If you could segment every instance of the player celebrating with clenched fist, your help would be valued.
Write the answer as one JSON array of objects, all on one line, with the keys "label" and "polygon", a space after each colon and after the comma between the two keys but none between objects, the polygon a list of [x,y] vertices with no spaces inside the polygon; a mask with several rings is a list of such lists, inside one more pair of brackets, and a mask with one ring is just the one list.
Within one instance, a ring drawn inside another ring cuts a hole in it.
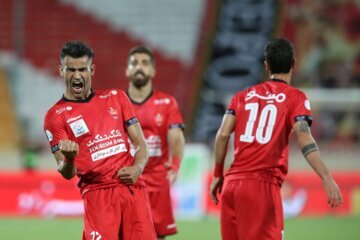
[{"label": "player celebrating with clenched fist", "polygon": [[[92,62],[94,54],[92,49],[87,46],[82,42],[73,41],[66,44],[63,48],[60,55],[61,64],[59,68],[60,74],[64,79],[66,88],[63,96],[47,113],[45,118],[44,129],[58,165],[58,170],[64,178],[70,179],[77,175],[79,179],[79,185],[84,202],[84,223],[83,240],[106,239],[106,240],[135,239],[155,240],[156,236],[153,225],[148,197],[141,174],[148,160],[148,147],[141,128],[134,114],[132,106],[126,94],[120,90],[93,91],[91,87],[91,78],[94,74],[95,66]],[[130,153],[129,140],[135,148],[134,158]]]}]

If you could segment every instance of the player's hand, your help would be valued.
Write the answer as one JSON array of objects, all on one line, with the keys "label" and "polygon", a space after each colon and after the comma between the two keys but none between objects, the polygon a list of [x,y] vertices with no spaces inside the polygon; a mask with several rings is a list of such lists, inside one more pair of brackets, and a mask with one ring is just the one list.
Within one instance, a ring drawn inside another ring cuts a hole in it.
[{"label": "player's hand", "polygon": [[59,141],[59,148],[61,152],[65,157],[66,161],[73,161],[78,154],[79,152],[79,145],[75,142],[67,139],[63,139]]},{"label": "player's hand", "polygon": [[334,180],[330,177],[323,180],[323,185],[327,195],[327,201],[330,206],[334,208],[338,207],[343,205],[343,197],[341,192],[338,186]]},{"label": "player's hand", "polygon": [[136,165],[132,166],[130,166],[124,167],[119,170],[118,169],[117,175],[120,179],[125,185],[131,185],[135,184],[142,172],[142,168],[140,166]]},{"label": "player's hand", "polygon": [[177,178],[178,172],[172,169],[171,169],[168,171],[167,178],[171,184],[174,184],[176,182]]},{"label": "player's hand", "polygon": [[209,193],[212,200],[215,204],[218,204],[219,200],[217,196],[218,192],[220,194],[222,190],[223,182],[223,177],[214,177],[210,186],[210,191]]}]

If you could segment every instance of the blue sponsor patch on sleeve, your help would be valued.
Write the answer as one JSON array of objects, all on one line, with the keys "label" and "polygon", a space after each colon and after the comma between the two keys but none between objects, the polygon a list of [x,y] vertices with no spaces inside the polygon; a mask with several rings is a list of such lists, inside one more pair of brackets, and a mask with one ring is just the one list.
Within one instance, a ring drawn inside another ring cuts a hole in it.
[{"label": "blue sponsor patch on sleeve", "polygon": [[183,123],[173,123],[175,124],[171,124],[169,127],[169,129],[177,128],[181,128],[183,131],[185,128],[185,124]]},{"label": "blue sponsor patch on sleeve", "polygon": [[235,110],[231,109],[227,109],[225,113],[226,114],[230,114],[235,116]]},{"label": "blue sponsor patch on sleeve", "polygon": [[295,118],[295,122],[302,121],[307,121],[310,127],[312,124],[313,118],[311,116],[307,115],[299,115],[301,116],[296,116]]},{"label": "blue sponsor patch on sleeve", "polygon": [[53,153],[57,151],[60,150],[59,147],[59,145],[57,144],[51,147],[52,154]]},{"label": "blue sponsor patch on sleeve", "polygon": [[128,127],[136,123],[138,123],[138,121],[136,117],[134,117],[130,119],[125,122],[127,127]]}]

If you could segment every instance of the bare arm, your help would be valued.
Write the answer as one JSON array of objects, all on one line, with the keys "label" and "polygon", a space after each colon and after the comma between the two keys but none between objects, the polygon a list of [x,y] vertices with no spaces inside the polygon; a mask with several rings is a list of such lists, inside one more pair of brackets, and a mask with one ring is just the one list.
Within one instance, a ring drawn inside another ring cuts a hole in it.
[{"label": "bare arm", "polygon": [[77,169],[74,163],[74,158],[78,155],[79,149],[79,148],[78,144],[72,141],[65,139],[64,139],[59,142],[59,151],[54,152],[54,156],[57,162],[58,166],[58,171],[63,177],[67,179],[71,179],[76,175]]},{"label": "bare arm", "polygon": [[214,149],[215,155],[215,163],[218,164],[223,165],[225,159],[229,141],[231,133],[234,131],[235,123],[235,116],[231,114],[226,114],[223,119],[222,123],[219,130],[218,130],[215,141],[215,151]]},{"label": "bare arm", "polygon": [[332,207],[336,207],[343,204],[343,198],[340,190],[336,183],[333,179],[328,169],[324,163],[321,159],[319,151],[316,143],[313,137],[312,137],[310,129],[308,124],[305,120],[294,123],[293,128],[295,132],[297,141],[300,147],[302,152],[308,163],[322,180],[328,198],[328,202]]},{"label": "bare arm", "polygon": [[217,204],[219,201],[216,194],[221,192],[221,190],[223,181],[223,177],[222,173],[225,159],[229,141],[231,133],[234,131],[235,125],[235,116],[231,114],[225,114],[221,125],[218,131],[216,136],[214,149],[215,155],[215,168],[214,177],[211,184],[210,189],[210,196],[213,201]]},{"label": "bare arm", "polygon": [[172,158],[171,164],[169,164],[170,166],[168,177],[171,183],[173,183],[176,181],[178,169],[179,169],[181,160],[183,157],[184,148],[185,144],[185,140],[183,132],[181,128],[173,128],[168,131],[167,138],[169,147],[170,155]]},{"label": "bare arm", "polygon": [[135,123],[128,127],[127,131],[130,139],[135,148],[135,153],[134,157],[135,161],[133,166],[128,166],[123,168],[118,171],[118,175],[122,181],[126,184],[134,184],[143,171],[145,167],[148,160],[148,146],[144,137],[141,127],[139,123]]}]

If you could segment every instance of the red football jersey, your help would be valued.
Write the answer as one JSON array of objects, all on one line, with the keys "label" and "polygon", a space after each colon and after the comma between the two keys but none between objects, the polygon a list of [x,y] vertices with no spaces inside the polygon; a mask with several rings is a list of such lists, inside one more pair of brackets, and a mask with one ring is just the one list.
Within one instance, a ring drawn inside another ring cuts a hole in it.
[{"label": "red football jersey", "polygon": [[310,102],[302,91],[288,85],[285,81],[273,79],[254,86],[244,91],[237,93],[233,98],[227,109],[227,114],[234,114],[236,118],[234,141],[234,160],[226,176],[227,179],[251,178],[262,178],[265,180],[273,181],[281,184],[285,177],[288,171],[288,146],[293,124],[297,121],[304,120],[308,121],[310,126],[312,121],[310,106]]},{"label": "red football jersey", "polygon": [[135,114],[140,123],[149,147],[149,160],[143,173],[144,178],[149,191],[156,191],[163,186],[162,182],[166,179],[167,169],[164,164],[169,161],[169,153],[168,148],[167,133],[169,129],[178,127],[180,128],[184,128],[183,119],[176,101],[172,96],[159,91],[154,90],[143,102],[139,103],[132,101]]},{"label": "red football jersey", "polygon": [[[56,103],[47,113],[45,117],[44,129],[49,141],[53,153],[59,150],[58,142],[62,139],[69,139],[79,144],[79,153],[75,160],[75,164],[77,168],[77,175],[80,179],[78,186],[81,188],[82,194],[90,190],[122,184],[117,176],[117,170],[125,166],[133,165],[134,160],[130,153],[127,133],[126,128],[131,125],[137,122],[130,101],[124,92],[120,90],[109,90],[105,91],[98,91],[90,95],[88,99],[81,101],[74,101],[63,98]],[[144,185],[143,179],[139,179],[137,184]]]}]

